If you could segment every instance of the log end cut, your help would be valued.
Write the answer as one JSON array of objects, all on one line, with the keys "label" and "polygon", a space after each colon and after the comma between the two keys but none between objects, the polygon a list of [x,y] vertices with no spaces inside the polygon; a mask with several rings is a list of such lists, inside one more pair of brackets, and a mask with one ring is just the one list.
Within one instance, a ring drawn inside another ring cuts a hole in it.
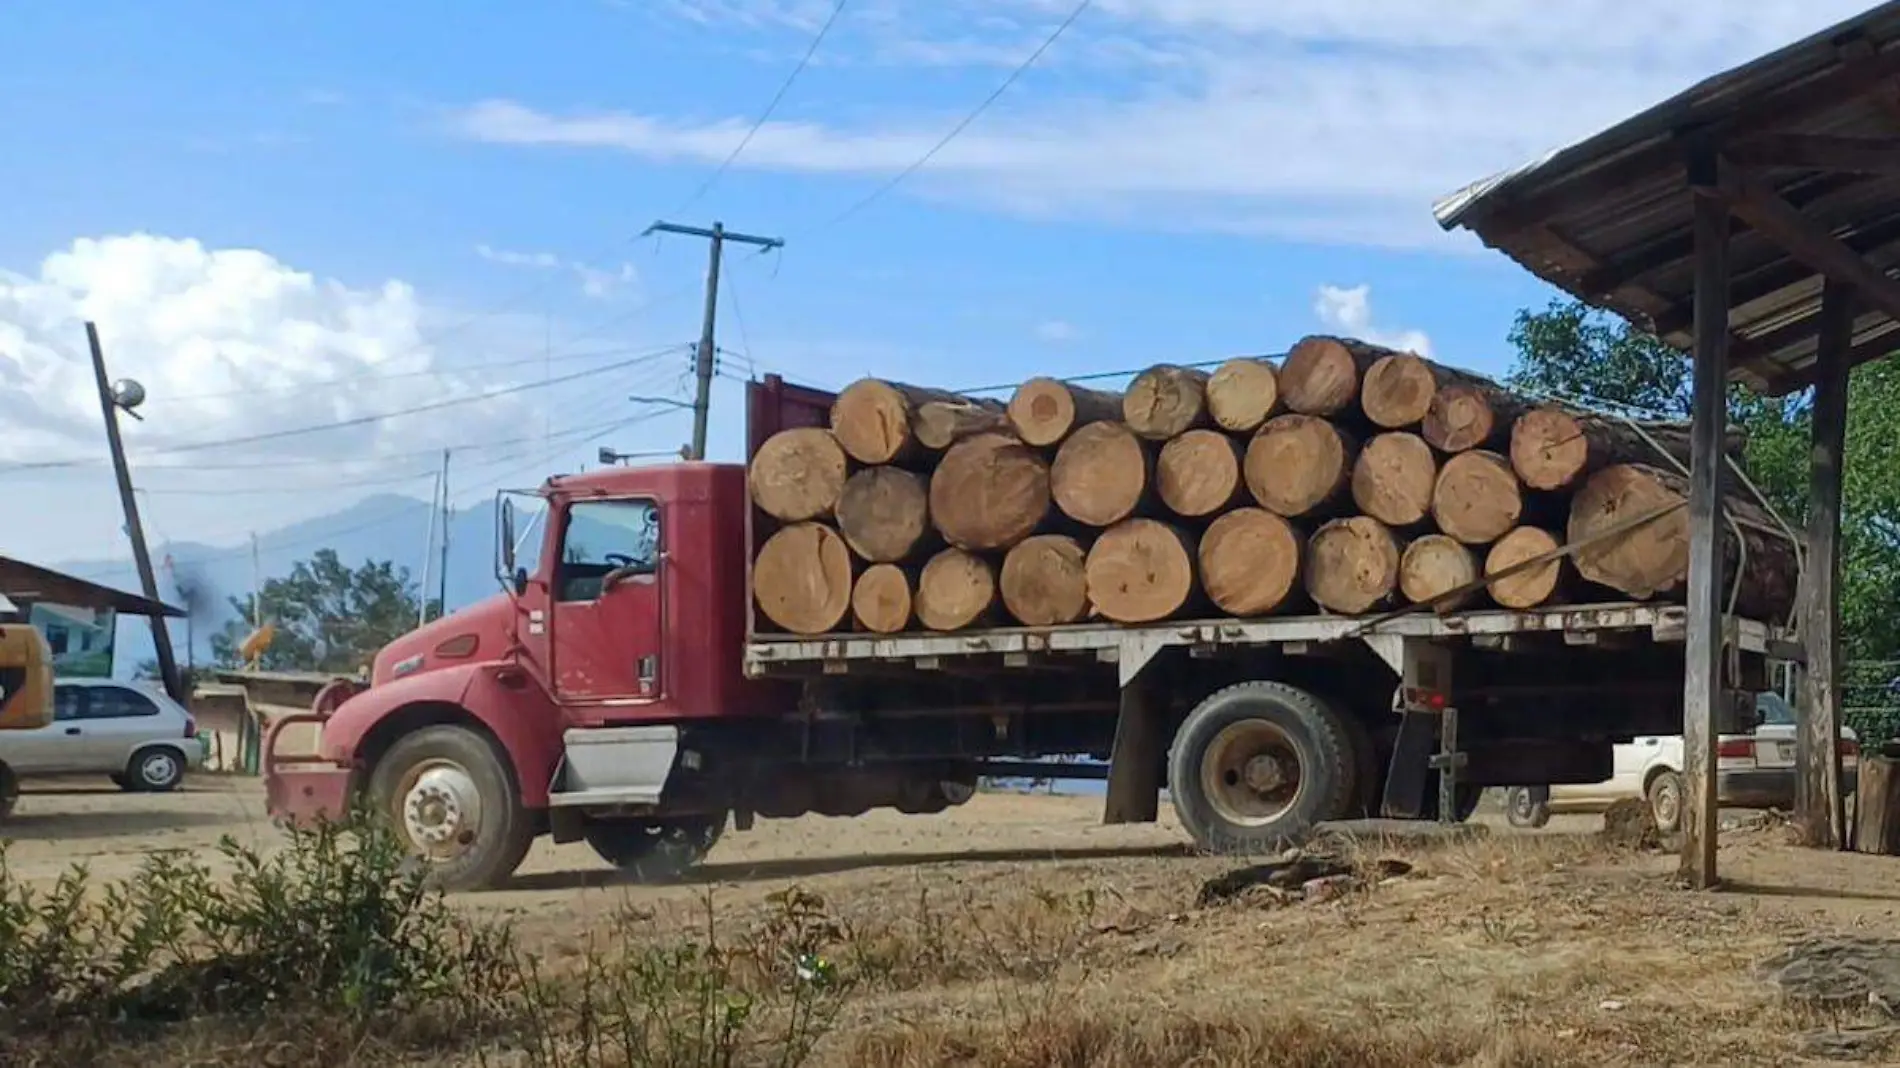
[{"label": "log end cut", "polygon": [[1208,377],[1204,371],[1171,365],[1158,365],[1141,372],[1131,383],[1123,398],[1123,421],[1136,433],[1151,440],[1163,441],[1206,422],[1207,416],[1205,388]]},{"label": "log end cut", "polygon": [[1244,461],[1244,476],[1248,490],[1260,505],[1285,517],[1304,516],[1336,498],[1349,480],[1351,453],[1349,442],[1338,428],[1323,418],[1298,414],[1285,414],[1268,421],[1248,444]]},{"label": "log end cut", "polygon": [[1491,392],[1479,386],[1463,383],[1443,385],[1436,391],[1426,416],[1421,424],[1421,433],[1430,444],[1443,452],[1458,453],[1489,443],[1500,430]]},{"label": "log end cut", "polygon": [[1433,491],[1432,512],[1439,530],[1468,545],[1486,545],[1500,538],[1517,524],[1522,514],[1523,504],[1521,489],[1508,461],[1493,452],[1478,450],[1457,454],[1447,459],[1441,468]]},{"label": "log end cut", "polygon": [[1394,353],[1378,359],[1367,372],[1360,388],[1361,408],[1372,423],[1387,429],[1402,429],[1420,424],[1428,413],[1438,387],[1437,377],[1431,365],[1421,357],[1410,353]]},{"label": "log end cut", "polygon": [[[1441,534],[1432,534],[1415,539],[1405,549],[1400,561],[1400,591],[1406,600],[1415,604],[1426,604],[1477,581],[1479,577],[1478,563],[1472,551],[1454,538]],[[1433,610],[1441,613],[1455,611],[1469,603],[1478,591],[1474,589],[1432,605]]]},{"label": "log end cut", "polygon": [[1335,613],[1351,615],[1363,614],[1386,602],[1397,586],[1401,555],[1396,539],[1388,527],[1364,515],[1330,521],[1315,531],[1308,544],[1305,578],[1307,590],[1314,602]]},{"label": "log end cut", "polygon": [[1395,431],[1374,436],[1363,446],[1354,464],[1351,486],[1353,498],[1360,511],[1390,526],[1404,528],[1419,524],[1429,515],[1438,471],[1434,453],[1424,440],[1415,434]]},{"label": "log end cut", "polygon": [[794,428],[775,433],[760,446],[748,468],[748,482],[752,498],[762,511],[783,522],[798,522],[830,516],[839,502],[846,480],[847,456],[831,432],[822,428]]},{"label": "log end cut", "polygon": [[912,616],[913,599],[909,577],[895,564],[881,563],[867,568],[859,575],[853,587],[851,605],[853,617],[861,629],[875,633],[888,634],[901,632],[909,626]]},{"label": "log end cut", "polygon": [[996,584],[994,572],[988,562],[977,555],[952,547],[935,554],[924,566],[919,576],[914,602],[916,617],[926,628],[937,631],[955,631],[985,620],[996,600]]},{"label": "log end cut", "polygon": [[1240,446],[1223,432],[1210,429],[1195,429],[1172,439],[1163,446],[1156,462],[1156,489],[1164,505],[1178,515],[1191,518],[1205,517],[1225,509],[1244,491]]},{"label": "log end cut", "polygon": [[1049,473],[1050,491],[1056,506],[1070,518],[1091,527],[1107,527],[1132,515],[1146,497],[1150,478],[1149,448],[1126,426],[1112,422],[1096,422],[1078,429],[1062,443]]},{"label": "log end cut", "polygon": [[1360,361],[1351,346],[1340,338],[1312,336],[1301,339],[1289,352],[1278,379],[1280,399],[1291,412],[1316,416],[1332,416],[1348,409],[1359,394],[1361,370]]},{"label": "log end cut", "polygon": [[1592,475],[1572,498],[1566,533],[1569,543],[1583,546],[1571,557],[1579,574],[1588,581],[1615,589],[1639,601],[1676,589],[1686,580],[1688,565],[1688,510],[1678,507],[1654,520],[1604,537],[1605,532],[1681,503],[1684,499],[1659,472],[1641,465],[1619,464],[1606,467]]},{"label": "log end cut", "polygon": [[1263,616],[1285,606],[1296,587],[1300,573],[1302,544],[1299,534],[1286,519],[1260,508],[1241,508],[1223,514],[1210,524],[1200,540],[1198,556],[1203,590],[1220,610],[1235,617]]},{"label": "log end cut", "polygon": [[913,441],[910,423],[911,406],[902,389],[889,382],[868,378],[853,382],[836,396],[830,415],[831,430],[844,451],[861,464],[888,464],[904,455]]},{"label": "log end cut", "polygon": [[1089,600],[1102,616],[1118,623],[1146,623],[1168,618],[1188,604],[1195,591],[1195,544],[1187,533],[1160,521],[1136,518],[1124,521],[1102,533],[1088,552],[1085,565]]},{"label": "log end cut", "polygon": [[930,480],[929,509],[933,524],[952,546],[973,550],[1002,550],[1031,534],[1047,515],[1051,498],[1049,467],[1038,454],[1012,437],[998,434],[981,434],[957,443],[946,452]]},{"label": "log end cut", "polygon": [[1280,405],[1278,374],[1273,364],[1263,359],[1244,357],[1226,361],[1213,372],[1206,385],[1206,401],[1210,416],[1218,427],[1232,432],[1251,433],[1276,413]]},{"label": "log end cut", "polygon": [[791,633],[814,635],[837,631],[850,607],[852,595],[852,564],[850,552],[840,534],[821,523],[807,522],[786,526],[769,537],[760,549],[753,566],[753,595],[760,610],[771,622]]},{"label": "log end cut", "polygon": [[914,473],[889,466],[861,469],[846,481],[836,509],[839,530],[849,546],[860,558],[873,563],[897,562],[909,558],[929,532],[929,513],[927,479]]},{"label": "log end cut", "polygon": [[1052,534],[1033,536],[1011,548],[1005,558],[1000,574],[1001,595],[1005,607],[1016,620],[1027,626],[1053,626],[1080,622],[1088,616],[1089,608],[1085,563],[1086,553],[1081,544],[1071,537]]},{"label": "log end cut", "polygon": [[1585,471],[1590,461],[1590,443],[1579,420],[1565,411],[1555,408],[1540,408],[1522,414],[1513,425],[1510,442],[1510,459],[1514,469],[1526,486],[1536,490],[1553,491],[1569,488]]},{"label": "log end cut", "polygon": [[926,449],[941,451],[962,439],[986,432],[1008,432],[1009,426],[1001,406],[992,402],[973,400],[933,400],[918,406],[912,418],[912,431],[918,443]]},{"label": "log end cut", "polygon": [[1027,444],[1038,447],[1049,447],[1059,443],[1082,426],[1105,420],[1116,421],[1122,418],[1123,398],[1117,394],[1088,389],[1048,377],[1036,377],[1024,382],[1013,394],[1007,409],[1007,418],[1016,435]]},{"label": "log end cut", "polygon": [[1489,583],[1488,588],[1493,599],[1501,607],[1523,610],[1549,603],[1557,593],[1562,573],[1563,560],[1553,555],[1562,547],[1559,538],[1551,532],[1536,527],[1522,526],[1511,531],[1497,541],[1486,555],[1484,569],[1487,576],[1503,573],[1537,559],[1546,558],[1545,562],[1531,565],[1505,575]]}]

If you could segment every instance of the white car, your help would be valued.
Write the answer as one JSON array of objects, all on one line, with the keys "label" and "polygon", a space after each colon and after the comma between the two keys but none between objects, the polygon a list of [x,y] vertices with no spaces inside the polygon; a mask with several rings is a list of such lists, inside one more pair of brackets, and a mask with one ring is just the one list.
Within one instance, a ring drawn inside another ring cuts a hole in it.
[{"label": "white car", "polygon": [[[1614,747],[1612,777],[1597,783],[1510,788],[1504,796],[1507,818],[1515,826],[1541,827],[1552,813],[1600,811],[1624,798],[1647,798],[1659,829],[1672,833],[1680,824],[1683,796],[1684,739],[1680,735],[1640,737]],[[1794,708],[1776,693],[1760,693],[1756,699],[1761,722],[1752,733],[1720,736],[1717,745],[1717,801],[1723,807],[1792,809],[1796,784],[1796,721]],[[1857,777],[1858,737],[1850,728],[1842,727],[1843,792],[1852,792]]]},{"label": "white car", "polygon": [[0,732],[0,780],[94,773],[108,776],[125,791],[167,792],[180,785],[187,771],[203,766],[204,746],[191,713],[160,690],[148,684],[101,679],[64,679],[55,681],[55,719],[49,726],[32,730]]}]

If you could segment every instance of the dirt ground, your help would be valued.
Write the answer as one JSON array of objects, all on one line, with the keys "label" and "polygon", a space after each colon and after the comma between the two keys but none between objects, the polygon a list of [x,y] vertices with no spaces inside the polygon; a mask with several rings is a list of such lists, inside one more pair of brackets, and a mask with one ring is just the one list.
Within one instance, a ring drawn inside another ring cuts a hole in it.
[{"label": "dirt ground", "polygon": [[[753,930],[779,906],[772,895],[794,886],[816,895],[880,976],[876,991],[845,1010],[818,1064],[1176,1064],[1224,1043],[1236,1065],[1306,1036],[1351,1043],[1336,1059],[1288,1058],[1284,1063],[1529,1065],[1619,1063],[1789,1064],[1817,1058],[1814,1034],[1837,1035],[1868,1023],[1865,1005],[1817,1010],[1785,1001],[1760,975],[1761,964],[1804,938],[1900,939],[1900,859],[1795,850],[1776,821],[1725,816],[1719,893],[1687,893],[1673,884],[1674,856],[1604,845],[1598,817],[1559,817],[1543,832],[1514,832],[1487,814],[1476,834],[1362,842],[1355,849],[1408,862],[1410,873],[1314,901],[1253,892],[1220,904],[1197,903],[1202,881],[1236,867],[1235,861],[1195,856],[1168,813],[1156,826],[1101,827],[1099,798],[994,794],[938,816],[762,821],[752,833],[729,833],[692,882],[659,888],[621,885],[585,845],[538,845],[509,889],[458,898],[464,908],[512,918],[526,947],[550,960],[574,959],[601,937],[661,937],[706,927]],[[124,795],[104,784],[30,788],[4,828],[14,875],[47,883],[77,861],[105,879],[127,875],[154,849],[210,850],[223,834],[266,849],[275,839],[254,780],[202,778],[175,795]]]}]

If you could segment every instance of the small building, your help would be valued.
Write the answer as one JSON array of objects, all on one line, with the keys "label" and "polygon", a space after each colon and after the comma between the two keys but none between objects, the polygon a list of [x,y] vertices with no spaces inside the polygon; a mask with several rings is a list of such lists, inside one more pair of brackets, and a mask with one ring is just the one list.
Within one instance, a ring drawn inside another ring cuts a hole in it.
[{"label": "small building", "polygon": [[116,623],[120,615],[160,618],[185,618],[185,611],[147,598],[5,556],[0,556],[0,592],[44,635],[53,654],[56,677],[108,677],[113,673]]}]

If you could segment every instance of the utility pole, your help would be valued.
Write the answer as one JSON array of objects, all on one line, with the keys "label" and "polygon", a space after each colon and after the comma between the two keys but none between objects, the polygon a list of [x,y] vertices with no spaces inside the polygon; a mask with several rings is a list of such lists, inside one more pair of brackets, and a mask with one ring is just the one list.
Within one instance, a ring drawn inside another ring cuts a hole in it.
[{"label": "utility pole", "polygon": [[[109,383],[101,344],[95,323],[87,321],[85,326],[100,403],[127,531],[131,544],[144,595],[150,601],[162,604],[155,574],[143,531],[116,414],[122,409],[137,418],[135,409],[144,401],[144,389],[137,383],[127,379],[116,392]],[[164,615],[152,615],[150,621],[161,680],[168,695],[181,704],[188,702]]]},{"label": "utility pole", "polygon": [[[443,453],[442,466],[439,477],[442,530],[440,549],[440,562],[438,570],[437,617],[446,614],[446,587],[449,562],[451,509],[449,504],[450,496],[449,469],[451,450],[445,449]],[[425,609],[427,593],[424,589]]]},{"label": "utility pole", "polygon": [[427,604],[436,549],[436,528],[439,515],[437,504],[441,493],[442,477],[438,472],[433,483],[431,505],[422,561],[422,572],[419,587],[418,628],[428,622]]},{"label": "utility pole", "polygon": [[701,336],[695,358],[696,393],[693,406],[694,424],[688,460],[704,460],[705,454],[711,384],[714,376],[715,349],[714,344],[720,267],[723,243],[732,241],[759,247],[762,251],[783,247],[783,240],[728,231],[716,220],[710,229],[679,225],[660,221],[651,225],[642,236],[658,233],[671,233],[708,239],[710,246],[708,271]]}]

